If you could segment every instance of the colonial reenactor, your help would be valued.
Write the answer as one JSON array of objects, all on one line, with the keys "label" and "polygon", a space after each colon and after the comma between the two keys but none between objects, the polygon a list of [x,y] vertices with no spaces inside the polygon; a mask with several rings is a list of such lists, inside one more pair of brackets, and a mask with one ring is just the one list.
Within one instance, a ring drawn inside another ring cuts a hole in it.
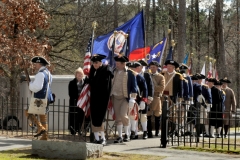
[{"label": "colonial reenactor", "polygon": [[184,94],[183,98],[185,101],[189,101],[192,105],[193,103],[193,86],[192,81],[190,76],[186,74],[186,70],[188,69],[188,66],[184,64],[182,64],[179,68],[180,70],[181,75],[182,73],[183,78],[187,80],[188,90],[188,94],[186,93]]},{"label": "colonial reenactor", "polygon": [[155,136],[158,136],[159,134],[160,121],[160,117],[162,112],[162,108],[160,100],[160,97],[162,97],[163,92],[165,85],[165,80],[162,74],[158,73],[157,71],[160,66],[158,62],[154,61],[153,61],[149,63],[149,65],[151,72],[151,76],[153,83],[154,87],[154,91],[153,100],[151,104],[150,105],[149,111],[147,113],[147,122],[148,138],[152,138],[153,137],[152,132],[152,123],[151,119],[153,115],[155,118]]},{"label": "colonial reenactor", "polygon": [[236,111],[236,101],[234,91],[230,88],[228,86],[229,83],[231,83],[230,80],[229,81],[227,77],[224,78],[219,80],[222,82],[222,89],[225,93],[226,95],[225,99],[226,98],[224,103],[225,107],[224,116],[224,122],[223,120],[224,126],[224,138],[227,138],[228,130],[229,130],[229,126],[231,123],[232,113],[235,113]]},{"label": "colonial reenactor", "polygon": [[198,79],[197,83],[200,85],[201,85],[202,91],[202,93],[201,93],[205,100],[206,106],[207,104],[207,108],[205,108],[202,106],[201,105],[200,114],[200,133],[204,133],[204,129],[205,129],[205,133],[204,136],[208,137],[209,135],[209,127],[208,110],[209,112],[212,104],[212,97],[210,87],[209,89],[208,85],[202,83],[202,79],[205,79],[206,77],[204,75],[197,73],[196,76]]},{"label": "colonial reenactor", "polygon": [[178,118],[179,121],[183,126],[185,122],[184,116],[188,109],[189,109],[191,103],[192,105],[193,103],[193,88],[192,81],[190,76],[186,74],[186,70],[188,69],[188,66],[184,64],[180,64],[182,65],[177,69],[179,69],[179,73],[182,74],[183,78],[183,102],[179,111],[179,112],[181,116],[179,117]]},{"label": "colonial reenactor", "polygon": [[[52,76],[50,72],[46,67],[46,66],[50,64],[44,57],[38,56],[34,56],[31,61],[34,65],[35,70],[39,72],[35,75],[35,80],[29,84],[29,88],[34,94],[34,98],[44,99],[46,96],[46,94],[48,94],[47,96],[48,104],[52,102],[53,102],[53,98],[51,88],[50,88],[52,81]],[[37,137],[41,135],[43,136],[39,139],[42,140],[47,140],[48,138],[47,132],[48,128],[47,119],[47,114],[49,111],[49,107],[47,104],[46,109],[46,113],[43,115],[39,115],[40,121],[38,120],[36,116],[32,114],[28,114],[28,112],[29,111],[25,110],[25,113],[29,120],[31,120],[37,127],[38,131],[36,135],[33,136],[36,137]]]},{"label": "colonial reenactor", "polygon": [[192,75],[194,76],[191,76],[191,78],[193,85],[193,99],[194,105],[191,105],[188,111],[187,116],[187,121],[189,124],[187,129],[187,133],[186,131],[185,135],[189,135],[191,136],[194,134],[192,134],[194,127],[196,123],[196,115],[195,111],[196,111],[195,105],[198,101],[198,97],[202,94],[202,88],[200,84],[198,84],[198,77],[196,75]]},{"label": "colonial reenactor", "polygon": [[[175,69],[179,67],[179,65],[176,61],[172,60],[168,60],[164,63],[167,67],[167,71],[164,75],[165,82],[165,86],[163,94],[169,97],[169,101],[170,107],[172,104],[172,108],[170,108],[173,117],[172,120],[174,124],[175,122],[177,129],[178,130],[182,127],[179,126],[180,122],[179,123],[175,116],[179,117],[181,115],[178,115],[178,109],[180,108],[178,104],[182,105],[181,104],[183,96],[183,79],[182,75],[176,72]],[[178,133],[180,132],[176,132],[174,133],[178,136],[182,136]],[[174,131],[175,127],[173,125],[172,127],[172,131]],[[174,112],[177,111],[176,113]]]},{"label": "colonial reenactor", "polygon": [[208,78],[208,85],[211,90],[212,100],[212,105],[209,116],[210,118],[209,122],[211,127],[210,128],[210,138],[214,138],[215,137],[213,133],[215,128],[217,129],[217,134],[218,132],[217,138],[220,138],[220,133],[223,123],[223,116],[222,109],[223,111],[222,104],[222,100],[223,102],[222,96],[219,89],[218,89],[213,85],[217,83],[217,80],[214,78]]},{"label": "colonial reenactor", "polygon": [[[137,72],[140,69],[138,68],[142,65],[138,62],[129,62],[127,65],[129,68],[138,73],[137,74],[136,78],[138,87],[138,92],[137,96],[136,101],[139,106],[138,111],[146,110],[146,105],[147,101],[148,93],[146,82],[144,77]],[[138,119],[134,116],[133,117],[129,114],[131,126],[131,134],[130,139],[135,139],[135,133]],[[146,137],[147,135],[147,131],[145,130],[143,137]],[[141,118],[142,115],[138,115],[140,116],[136,116]],[[136,110],[131,111],[132,112]],[[143,138],[145,139],[147,138]]]},{"label": "colonial reenactor", "polygon": [[[112,98],[113,108],[114,106],[114,112],[116,116],[116,122],[118,134],[119,137],[113,142],[115,143],[119,143],[126,142],[130,141],[130,134],[128,130],[129,124],[129,122],[128,111],[133,109],[138,90],[137,87],[136,75],[134,71],[127,69],[126,68],[126,62],[128,62],[129,61],[127,57],[120,55],[113,58],[116,62],[116,68],[114,72],[114,76],[111,94]],[[122,136],[122,131],[124,125],[125,135],[123,140]]]},{"label": "colonial reenactor", "polygon": [[[147,129],[147,113],[149,106],[153,100],[154,91],[154,87],[152,79],[149,73],[148,72],[144,72],[145,67],[148,65],[146,61],[142,60],[137,61],[142,65],[136,68],[138,70],[136,70],[140,75],[144,76],[147,86],[148,94],[147,102],[145,108],[145,109],[139,111],[140,113],[140,120],[143,132],[143,139],[147,139],[148,138]],[[135,138],[137,137],[136,135]]]},{"label": "colonial reenactor", "polygon": [[[103,59],[107,57],[104,55],[99,54],[95,54],[91,57],[92,65],[90,69],[89,79],[90,91],[90,107],[91,127],[95,137],[95,143],[100,144],[106,145],[106,141],[104,133],[104,123],[103,123],[105,116],[107,108],[109,102],[109,98],[111,90],[112,82],[113,75],[111,67],[108,65],[103,65],[101,61]],[[99,139],[99,131],[101,134],[101,139]]]}]

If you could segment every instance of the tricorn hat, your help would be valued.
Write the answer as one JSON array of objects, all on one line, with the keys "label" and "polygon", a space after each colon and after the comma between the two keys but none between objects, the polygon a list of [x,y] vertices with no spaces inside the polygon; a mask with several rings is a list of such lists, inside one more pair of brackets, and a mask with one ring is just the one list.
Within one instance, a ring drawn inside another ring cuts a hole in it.
[{"label": "tricorn hat", "polygon": [[120,54],[119,55],[114,57],[114,60],[118,62],[128,62],[129,60],[127,57]]},{"label": "tricorn hat", "polygon": [[219,80],[220,81],[223,83],[231,83],[230,79],[229,81],[227,77],[224,78]]},{"label": "tricorn hat", "polygon": [[50,65],[50,64],[44,57],[40,56],[36,56],[32,58],[31,61],[33,63],[41,63],[46,65]]},{"label": "tricorn hat", "polygon": [[198,78],[194,75],[190,76],[191,78],[191,80],[198,80]]},{"label": "tricorn hat", "polygon": [[202,74],[196,73],[195,76],[199,79],[205,79],[206,77],[206,76]]},{"label": "tricorn hat", "polygon": [[140,66],[142,65],[138,62],[129,62],[125,65],[131,68],[135,68]]},{"label": "tricorn hat", "polygon": [[214,84],[218,81],[214,78],[212,76],[210,79],[209,77],[207,81],[209,82],[213,82]]},{"label": "tricorn hat", "polygon": [[217,79],[215,83],[214,81],[214,85],[222,85],[222,82],[218,80]]},{"label": "tricorn hat", "polygon": [[91,57],[91,61],[96,62],[96,61],[100,61],[101,63],[101,60],[106,58],[106,56],[101,54],[95,54]]},{"label": "tricorn hat", "polygon": [[143,66],[147,66],[148,65],[146,61],[144,60],[138,60],[139,63]]},{"label": "tricorn hat", "polygon": [[179,65],[176,61],[172,60],[167,60],[165,63],[165,65],[169,65],[168,64],[175,66],[176,69],[177,67],[178,69]]},{"label": "tricorn hat", "polygon": [[182,63],[179,67],[180,70],[182,70],[185,69],[183,70],[188,69],[188,66],[187,65]]},{"label": "tricorn hat", "polygon": [[148,66],[154,65],[158,67],[162,67],[161,66],[157,61],[154,61],[150,62]]}]

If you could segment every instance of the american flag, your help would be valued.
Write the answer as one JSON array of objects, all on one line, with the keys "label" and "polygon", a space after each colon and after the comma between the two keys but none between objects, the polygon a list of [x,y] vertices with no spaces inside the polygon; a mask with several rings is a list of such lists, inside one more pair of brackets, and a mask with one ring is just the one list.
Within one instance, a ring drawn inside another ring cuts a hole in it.
[{"label": "american flag", "polygon": [[208,76],[206,77],[211,78],[213,76],[212,71],[212,62],[210,62],[209,65],[209,69]]},{"label": "american flag", "polygon": [[109,113],[112,117],[113,120],[117,119],[116,118],[113,106],[111,99],[109,100],[108,109]]},{"label": "american flag", "polygon": [[139,104],[135,103],[133,108],[130,110],[129,108],[129,113],[128,114],[130,118],[134,120],[138,120],[138,114],[139,112],[138,111],[139,107],[138,109],[138,105]]},{"label": "american flag", "polygon": [[[90,114],[90,88],[89,84],[86,84],[83,88],[80,94],[78,99],[77,106],[82,109],[85,113],[85,115],[87,118]],[[91,54],[91,48],[92,42],[92,38],[90,38],[88,44],[88,45],[85,56],[84,61],[83,71],[86,76],[90,76],[89,75],[91,64],[90,65],[91,58],[90,60]]]}]

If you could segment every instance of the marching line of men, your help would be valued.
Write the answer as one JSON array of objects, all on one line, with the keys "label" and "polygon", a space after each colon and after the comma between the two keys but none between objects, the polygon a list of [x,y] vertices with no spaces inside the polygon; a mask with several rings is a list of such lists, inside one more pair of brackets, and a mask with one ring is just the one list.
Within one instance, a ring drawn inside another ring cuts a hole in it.
[{"label": "marching line of men", "polygon": [[[129,62],[128,58],[120,54],[114,58],[117,67],[112,71],[109,67],[105,67],[101,60],[107,57],[96,53],[91,59],[94,65],[91,66],[92,73],[90,77],[91,96],[93,91],[95,97],[101,96],[100,101],[104,98],[104,103],[97,101],[91,97],[91,103],[90,101],[91,118],[94,118],[94,123],[92,123],[95,139],[95,143],[106,145],[106,140],[103,131],[103,125],[104,119],[107,109],[107,103],[109,96],[113,106],[114,112],[116,117],[115,122],[118,134],[118,138],[113,143],[119,143],[128,142],[132,139],[138,139],[138,122],[142,123],[143,139],[153,138],[152,119],[155,121],[155,137],[159,136],[160,118],[161,120],[163,97],[168,96],[170,115],[171,129],[171,133],[180,136],[184,134],[191,136],[195,127],[199,127],[201,132],[207,137],[214,137],[213,133],[215,128],[217,129],[217,137],[220,137],[223,124],[224,122],[224,137],[227,137],[230,124],[229,119],[232,113],[236,111],[236,103],[234,93],[226,84],[231,82],[226,78],[219,81],[213,78],[207,78],[208,85],[202,83],[202,79],[205,79],[205,75],[197,74],[190,76],[185,73],[188,68],[185,64],[179,65],[175,60],[167,60],[164,64],[167,68],[166,72],[159,73],[158,70],[161,67],[158,62],[153,61],[148,64],[143,60]],[[201,103],[200,114],[200,124],[196,124],[196,113],[193,109],[197,107],[197,102]],[[150,72],[144,70],[148,65]],[[98,136],[99,131],[101,134],[101,140]],[[94,89],[99,85],[103,87]],[[103,92],[107,93],[103,98]],[[101,110],[101,116],[98,114]],[[123,137],[123,128],[125,134]],[[105,83],[105,87],[101,85]],[[186,122],[188,127],[185,126]]]}]

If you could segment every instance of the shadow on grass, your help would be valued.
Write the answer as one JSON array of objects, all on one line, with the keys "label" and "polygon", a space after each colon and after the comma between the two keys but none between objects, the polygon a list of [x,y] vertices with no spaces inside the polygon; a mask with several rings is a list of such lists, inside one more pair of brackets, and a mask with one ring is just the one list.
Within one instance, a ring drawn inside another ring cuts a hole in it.
[{"label": "shadow on grass", "polygon": [[171,147],[174,149],[186,150],[197,151],[209,152],[214,153],[220,153],[229,154],[240,155],[240,149],[236,149],[236,150],[233,148],[228,149],[227,147],[222,148],[219,146],[216,147],[216,148],[212,146],[210,148],[206,147],[205,148],[199,147],[193,147],[183,146],[179,146],[177,147]]},{"label": "shadow on grass", "polygon": [[[37,155],[38,154],[34,154],[30,153],[32,152],[32,149],[30,148],[26,148],[22,149],[13,150],[1,151],[0,153],[0,157],[5,157],[2,159],[8,159],[9,157],[19,159],[44,159],[46,158],[42,158]],[[57,160],[59,159],[55,159],[53,160]]]}]

